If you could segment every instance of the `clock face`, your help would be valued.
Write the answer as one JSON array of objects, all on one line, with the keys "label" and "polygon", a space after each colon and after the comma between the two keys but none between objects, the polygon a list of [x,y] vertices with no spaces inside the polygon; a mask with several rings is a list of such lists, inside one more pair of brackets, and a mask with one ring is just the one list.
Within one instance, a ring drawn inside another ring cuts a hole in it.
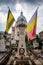
[{"label": "clock face", "polygon": [[25,49],[24,48],[20,48],[19,51],[19,53],[23,55],[25,53]]}]

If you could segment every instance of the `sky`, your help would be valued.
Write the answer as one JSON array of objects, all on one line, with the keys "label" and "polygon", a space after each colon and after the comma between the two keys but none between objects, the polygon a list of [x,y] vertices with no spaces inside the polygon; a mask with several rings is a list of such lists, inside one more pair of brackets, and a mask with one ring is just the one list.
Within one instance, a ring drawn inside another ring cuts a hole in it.
[{"label": "sky", "polygon": [[[37,15],[38,13],[37,18],[37,25],[36,34],[37,34],[42,31],[43,31],[43,0],[0,0],[0,31],[5,31],[7,19],[8,11],[8,5],[15,19],[15,23],[16,22],[19,15],[20,15],[21,9],[23,11],[23,15],[26,17],[27,23],[28,23],[34,13],[37,8],[38,8],[38,10]],[[10,34],[12,29],[12,27],[9,31]],[[14,22],[13,27],[15,24]]]}]

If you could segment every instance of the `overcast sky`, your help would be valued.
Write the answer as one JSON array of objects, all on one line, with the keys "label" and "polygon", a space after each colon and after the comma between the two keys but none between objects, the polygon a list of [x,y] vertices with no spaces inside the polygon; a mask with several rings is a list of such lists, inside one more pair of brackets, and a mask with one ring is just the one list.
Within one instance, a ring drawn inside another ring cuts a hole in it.
[{"label": "overcast sky", "polygon": [[[26,18],[27,22],[29,22],[29,21],[37,8],[38,6],[39,8],[38,7],[38,12],[37,25],[37,29],[36,33],[38,33],[42,31],[43,31],[43,0],[0,0],[0,31],[5,31],[7,19],[8,11],[8,5],[16,21],[17,19],[20,14],[20,13],[22,9],[23,13]],[[11,32],[11,31],[12,30],[8,31]],[[13,25],[14,27],[14,24]]]}]

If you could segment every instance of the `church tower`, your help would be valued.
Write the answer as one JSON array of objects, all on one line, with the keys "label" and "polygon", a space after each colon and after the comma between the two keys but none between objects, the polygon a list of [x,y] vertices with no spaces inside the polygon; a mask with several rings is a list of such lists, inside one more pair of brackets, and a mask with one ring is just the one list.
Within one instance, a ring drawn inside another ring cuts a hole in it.
[{"label": "church tower", "polygon": [[[24,52],[24,55],[26,55],[26,49],[25,36],[26,34],[25,29],[27,25],[27,22],[25,16],[24,17],[23,12],[21,12],[19,17],[17,18],[16,25],[16,29],[17,35],[16,33],[17,37],[16,39],[19,38],[18,41],[19,39],[18,48],[18,53],[20,56],[20,52],[22,54]],[[23,51],[23,50],[24,50],[24,51]]]}]

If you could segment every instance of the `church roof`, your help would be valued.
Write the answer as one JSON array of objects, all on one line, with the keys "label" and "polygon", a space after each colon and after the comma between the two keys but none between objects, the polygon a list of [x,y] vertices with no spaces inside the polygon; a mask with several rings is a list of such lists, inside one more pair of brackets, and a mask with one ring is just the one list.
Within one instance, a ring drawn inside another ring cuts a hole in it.
[{"label": "church roof", "polygon": [[27,22],[25,16],[24,17],[23,13],[22,11],[20,15],[17,19],[18,23],[19,21],[23,21]]}]

